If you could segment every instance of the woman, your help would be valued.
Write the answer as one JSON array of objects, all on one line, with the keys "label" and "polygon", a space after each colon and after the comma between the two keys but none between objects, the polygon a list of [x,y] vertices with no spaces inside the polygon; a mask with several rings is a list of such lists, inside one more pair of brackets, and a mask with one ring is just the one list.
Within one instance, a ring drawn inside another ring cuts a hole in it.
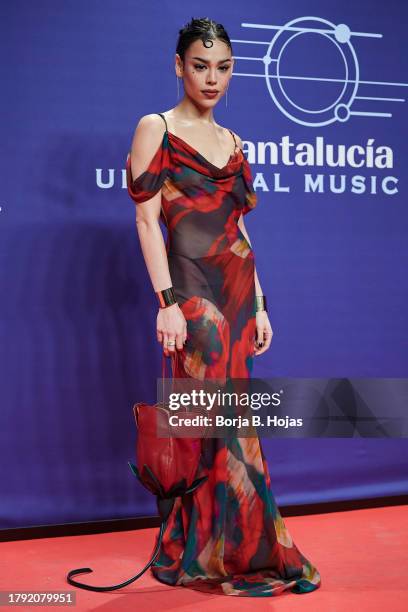
[{"label": "woman", "polygon": [[[242,150],[242,141],[236,133],[217,125],[212,111],[227,90],[234,63],[230,40],[223,26],[206,18],[193,20],[180,30],[175,61],[176,75],[183,80],[184,97],[172,110],[143,116],[138,123],[126,163],[128,193],[136,204],[136,224],[142,250],[153,287],[158,297],[157,336],[166,356],[173,356],[173,376],[200,379],[250,378],[254,357],[269,349],[272,332],[250,242],[242,217],[257,205],[250,168]],[[288,590],[297,593],[309,592],[320,586],[320,573],[298,550],[285,526],[270,490],[270,475],[258,437],[232,438],[203,439],[199,477],[207,473],[209,479],[191,495],[177,499],[166,529],[158,558],[151,569],[155,577],[166,584],[181,585],[211,592],[242,596],[274,596]],[[163,240],[159,219],[166,224],[168,233],[167,245]]]}]

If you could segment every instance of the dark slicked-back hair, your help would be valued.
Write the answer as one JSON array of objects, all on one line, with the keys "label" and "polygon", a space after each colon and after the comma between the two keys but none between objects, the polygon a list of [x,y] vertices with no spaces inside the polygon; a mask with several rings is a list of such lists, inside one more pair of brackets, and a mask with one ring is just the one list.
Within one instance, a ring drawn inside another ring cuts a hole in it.
[{"label": "dark slicked-back hair", "polygon": [[218,39],[224,42],[230,49],[232,54],[232,47],[230,39],[223,25],[212,20],[206,17],[207,18],[192,18],[190,22],[185,25],[179,31],[179,36],[176,51],[180,56],[183,62],[185,58],[185,52],[191,44],[197,40],[201,39],[205,47],[211,47],[213,44],[213,40]]}]

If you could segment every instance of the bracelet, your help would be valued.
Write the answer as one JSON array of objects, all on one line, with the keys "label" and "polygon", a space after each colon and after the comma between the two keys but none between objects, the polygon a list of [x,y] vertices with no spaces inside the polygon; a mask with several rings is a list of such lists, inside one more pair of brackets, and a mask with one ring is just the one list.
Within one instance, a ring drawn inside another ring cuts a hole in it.
[{"label": "bracelet", "polygon": [[266,296],[264,295],[256,296],[258,295],[255,296],[256,302],[256,312],[261,311],[266,311],[267,313],[267,307]]},{"label": "bracelet", "polygon": [[169,287],[169,288],[155,292],[158,298],[160,308],[165,308],[177,302],[174,291],[174,287]]}]

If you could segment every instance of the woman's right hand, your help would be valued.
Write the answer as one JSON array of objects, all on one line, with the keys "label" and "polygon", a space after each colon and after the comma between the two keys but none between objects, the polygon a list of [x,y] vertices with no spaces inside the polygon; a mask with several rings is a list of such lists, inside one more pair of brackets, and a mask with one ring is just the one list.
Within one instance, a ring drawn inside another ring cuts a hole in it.
[{"label": "woman's right hand", "polygon": [[[175,350],[182,350],[187,337],[187,322],[177,302],[164,308],[160,308],[157,317],[157,339],[163,346],[163,352],[167,357],[175,353]],[[174,345],[167,346],[168,341],[177,343]]]}]

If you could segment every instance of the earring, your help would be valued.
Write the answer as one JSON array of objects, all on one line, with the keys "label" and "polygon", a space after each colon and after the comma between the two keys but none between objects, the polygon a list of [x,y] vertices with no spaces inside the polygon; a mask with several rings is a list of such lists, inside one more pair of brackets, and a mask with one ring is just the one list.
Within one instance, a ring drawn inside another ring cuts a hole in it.
[{"label": "earring", "polygon": [[228,87],[230,86],[227,86],[225,94],[225,105],[227,108],[228,92]]},{"label": "earring", "polygon": [[176,74],[177,86],[177,99],[179,99],[180,92],[179,91],[180,81],[182,81],[182,78],[179,78]]}]

